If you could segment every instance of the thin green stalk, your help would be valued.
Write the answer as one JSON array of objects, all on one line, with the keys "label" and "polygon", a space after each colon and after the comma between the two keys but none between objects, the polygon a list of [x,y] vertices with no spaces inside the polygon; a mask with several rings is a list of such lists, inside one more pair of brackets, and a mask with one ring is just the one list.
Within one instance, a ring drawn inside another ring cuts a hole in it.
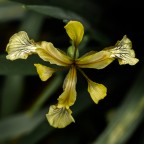
[{"label": "thin green stalk", "polygon": [[74,59],[75,61],[76,57],[77,48],[74,44]]},{"label": "thin green stalk", "polygon": [[28,113],[33,114],[35,114],[50,97],[57,89],[61,84],[62,82],[62,75],[58,74],[60,75],[55,76],[51,83],[49,84],[48,85],[41,94],[33,105],[28,111]]},{"label": "thin green stalk", "polygon": [[79,68],[78,69],[87,80],[89,81],[89,79],[87,75]]}]

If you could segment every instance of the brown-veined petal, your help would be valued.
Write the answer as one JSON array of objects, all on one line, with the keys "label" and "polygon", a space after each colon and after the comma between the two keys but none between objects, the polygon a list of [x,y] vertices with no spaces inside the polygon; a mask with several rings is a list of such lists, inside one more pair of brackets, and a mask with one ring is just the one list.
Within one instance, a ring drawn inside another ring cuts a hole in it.
[{"label": "brown-veined petal", "polygon": [[35,53],[35,51],[37,47],[36,43],[32,40],[30,40],[26,32],[25,31],[21,31],[13,35],[10,39],[8,44],[7,45],[6,50],[8,54],[6,57],[6,58],[11,60],[22,59],[26,59],[28,56],[29,55],[33,53]]},{"label": "brown-veined petal", "polygon": [[83,56],[76,60],[76,65],[80,68],[87,68],[102,69],[104,68],[111,63],[114,59],[115,58],[110,58],[110,53],[106,51],[102,51],[98,52],[89,52]]},{"label": "brown-veined petal", "polygon": [[107,89],[104,85],[100,84],[97,83],[92,81],[89,79],[88,80],[88,91],[93,101],[97,104],[98,104],[99,100],[103,99],[106,95],[107,93]]},{"label": "brown-veined petal", "polygon": [[36,66],[37,72],[41,80],[44,81],[48,80],[52,75],[55,71],[55,70],[49,67],[45,66],[41,64],[34,64],[35,68]]},{"label": "brown-veined petal", "polygon": [[128,64],[130,65],[134,65],[139,61],[136,57],[135,59],[135,53],[133,49],[132,48],[132,43],[130,39],[125,35],[122,39],[122,40],[117,42],[115,45],[115,46],[105,49],[111,53],[110,57],[115,58],[117,58],[119,62],[120,65]]},{"label": "brown-veined petal", "polygon": [[84,32],[84,28],[82,24],[83,23],[81,23],[77,21],[69,21],[65,27],[63,28],[65,28],[67,33],[70,38],[74,43],[75,47],[77,47],[81,41],[83,37]]},{"label": "brown-veined petal", "polygon": [[76,99],[76,83],[77,81],[76,70],[74,66],[72,66],[72,67],[69,71],[69,72],[66,77],[63,85],[63,89],[64,89],[63,93],[59,96],[58,101],[58,106],[61,107],[65,107],[67,108],[73,105]]},{"label": "brown-veined petal", "polygon": [[51,126],[55,127],[56,128],[63,128],[70,124],[70,123],[75,122],[74,119],[71,114],[72,114],[72,111],[69,109],[67,109],[64,107],[59,108],[55,105],[54,105],[50,106],[50,108],[48,114],[46,114],[47,119]]},{"label": "brown-veined petal", "polygon": [[39,42],[40,48],[36,49],[36,51],[40,58],[44,60],[45,61],[47,61],[51,63],[52,64],[54,64],[62,66],[68,66],[72,63],[72,59],[63,52],[60,50],[54,47],[54,45],[52,43],[44,41],[43,40],[40,44]]}]

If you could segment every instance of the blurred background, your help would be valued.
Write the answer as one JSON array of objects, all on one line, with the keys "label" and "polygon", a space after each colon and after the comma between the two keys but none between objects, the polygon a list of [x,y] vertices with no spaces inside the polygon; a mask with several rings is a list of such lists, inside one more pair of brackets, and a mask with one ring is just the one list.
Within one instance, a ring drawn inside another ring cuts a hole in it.
[{"label": "blurred background", "polygon": [[[136,1],[130,2],[126,0],[78,0],[13,0],[9,1],[5,0],[0,0],[0,86],[0,144],[144,144],[144,46],[143,39],[144,33],[142,20],[143,18],[143,9],[140,2]],[[15,33],[21,30],[26,31],[30,37],[36,41],[48,41],[53,43],[57,47],[66,51],[70,43],[69,38],[66,33],[64,27],[69,20],[77,20],[83,23],[85,30],[85,35],[80,47],[80,55],[92,50],[99,51],[106,47],[113,45],[125,35],[132,41],[133,49],[135,50],[136,56],[140,61],[134,66],[126,65],[120,66],[116,60],[106,68],[101,70],[89,69],[84,69],[85,73],[94,81],[105,85],[108,90],[106,98],[102,100],[96,105],[91,99],[87,91],[87,83],[82,76],[78,73],[77,93],[77,101],[72,107],[73,114],[75,122],[63,129],[56,129],[50,126],[46,119],[45,115],[48,111],[50,105],[56,103],[58,97],[62,91],[62,84],[66,73],[62,72],[55,75],[46,82],[42,82],[37,74],[33,63],[50,64],[43,61],[36,55],[32,55],[26,60],[20,60],[12,61],[6,60],[6,53],[5,49],[10,37]]]}]

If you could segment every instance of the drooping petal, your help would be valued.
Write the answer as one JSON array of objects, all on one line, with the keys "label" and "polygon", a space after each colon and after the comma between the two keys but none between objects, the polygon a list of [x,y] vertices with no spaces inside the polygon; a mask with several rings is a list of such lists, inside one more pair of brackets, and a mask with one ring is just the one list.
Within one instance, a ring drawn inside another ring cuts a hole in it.
[{"label": "drooping petal", "polygon": [[38,73],[41,80],[44,81],[48,80],[52,75],[55,71],[55,70],[49,67],[39,64],[34,64],[35,68],[36,66],[37,72]]},{"label": "drooping petal", "polygon": [[49,121],[50,125],[56,128],[63,128],[70,124],[70,123],[75,122],[74,119],[71,114],[72,114],[72,111],[70,109],[66,109],[65,107],[58,108],[57,106],[53,105],[51,106],[50,107],[48,114],[46,114],[47,120]]},{"label": "drooping petal", "polygon": [[74,43],[75,47],[77,47],[81,41],[83,37],[84,32],[84,28],[82,24],[80,22],[76,21],[69,21],[65,27],[63,28],[65,28],[67,33],[70,38]]},{"label": "drooping petal", "polygon": [[104,85],[100,84],[94,82],[89,79],[88,82],[88,91],[91,97],[96,104],[98,104],[99,100],[103,99],[106,95],[107,91],[107,89]]},{"label": "drooping petal", "polygon": [[58,49],[54,47],[52,43],[44,41],[43,41],[39,44],[41,48],[36,49],[37,54],[45,61],[47,61],[51,63],[52,64],[54,64],[62,66],[68,66],[72,63],[72,59],[63,52]]},{"label": "drooping petal", "polygon": [[102,69],[109,65],[114,59],[115,58],[110,58],[110,53],[106,51],[101,51],[99,52],[90,52],[88,53],[76,60],[76,63],[79,68],[91,68],[98,69]]},{"label": "drooping petal", "polygon": [[22,59],[26,59],[28,56],[29,55],[33,53],[35,53],[35,51],[37,47],[36,43],[32,40],[30,40],[26,32],[25,31],[21,31],[13,35],[10,39],[8,44],[7,45],[6,50],[8,54],[6,57],[6,58],[11,60]]},{"label": "drooping petal", "polygon": [[76,74],[76,70],[74,66],[72,66],[72,67],[69,71],[69,72],[66,77],[63,85],[63,89],[64,89],[63,93],[59,96],[58,101],[58,106],[61,107],[65,107],[67,108],[73,105],[76,99],[76,85],[77,79]]},{"label": "drooping petal", "polygon": [[115,46],[108,48],[107,47],[107,52],[108,50],[111,54],[110,57],[115,58],[117,58],[119,62],[120,65],[128,64],[130,65],[134,65],[139,61],[136,57],[135,59],[135,53],[133,49],[132,48],[132,43],[130,39],[125,35],[122,40],[117,42]]}]

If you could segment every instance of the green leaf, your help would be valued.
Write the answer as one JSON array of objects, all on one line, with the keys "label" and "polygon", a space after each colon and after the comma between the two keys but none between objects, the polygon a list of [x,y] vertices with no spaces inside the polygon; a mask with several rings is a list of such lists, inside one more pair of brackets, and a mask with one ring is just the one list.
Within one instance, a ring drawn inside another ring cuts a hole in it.
[{"label": "green leaf", "polygon": [[89,28],[90,26],[90,25],[87,20],[83,17],[82,17],[79,15],[69,10],[64,9],[59,7],[53,6],[49,6],[33,5],[26,5],[25,8],[29,9],[42,14],[55,18],[63,20],[67,22],[67,21],[72,20],[77,20],[83,23],[85,27],[85,28]]},{"label": "green leaf", "polygon": [[25,136],[20,139],[19,144],[36,144],[46,136],[56,130],[55,128],[51,127],[47,121],[43,121],[39,126],[28,135]]},{"label": "green leaf", "polygon": [[36,112],[39,111],[39,110],[42,106],[48,99],[48,97],[49,99],[51,95],[59,88],[62,83],[63,77],[60,73],[59,75],[56,75],[53,79],[45,88],[41,93],[39,97],[32,107],[31,108],[30,110],[29,108],[29,113],[36,114],[34,113],[38,113]]},{"label": "green leaf", "polygon": [[44,110],[37,113],[37,114],[33,116],[28,113],[23,113],[12,116],[10,116],[0,120],[0,142],[5,140],[9,140],[13,138],[16,138],[25,134],[27,134],[31,132],[33,130],[43,121],[44,121],[46,110]]},{"label": "green leaf", "polygon": [[25,16],[23,19],[23,20],[19,29],[19,31],[26,31],[28,34],[30,38],[30,39],[34,39],[35,42],[38,38],[39,38],[41,29],[43,23],[44,17],[45,16],[38,13],[33,12],[35,11],[26,11]]},{"label": "green leaf", "polygon": [[143,88],[144,84],[144,80],[143,82],[144,77],[143,72],[144,74],[144,68],[139,75],[136,82],[134,84],[131,88],[125,99],[118,110],[117,111],[114,116],[111,120],[104,132],[97,138],[93,144],[113,144],[111,143],[118,144],[124,144],[129,138],[132,134],[143,119],[144,117],[143,113],[144,111],[144,90]]},{"label": "green leaf", "polygon": [[13,20],[21,19],[24,15],[25,14],[25,10],[21,7],[21,4],[16,3],[4,0],[0,0],[0,22],[7,22]]},{"label": "green leaf", "polygon": [[2,117],[5,116],[12,114],[18,107],[22,96],[24,83],[24,77],[18,75],[14,75],[12,76],[8,76],[5,78],[5,82],[3,86],[3,92],[1,96],[2,100],[1,98],[1,115]]},{"label": "green leaf", "polygon": [[[57,75],[53,80],[45,89],[42,93],[39,98],[34,104],[30,110],[29,109],[27,113],[24,113],[17,115],[9,117],[5,117],[7,118],[1,120],[0,123],[0,140],[5,140],[15,138],[21,135],[23,135],[27,133],[29,133],[34,130],[35,132],[35,129],[39,124],[43,122],[44,118],[46,119],[45,114],[47,113],[48,109],[38,112],[41,107],[50,96],[60,85],[62,80],[62,76],[61,75]],[[48,127],[50,127],[47,121],[48,120],[46,120]]]}]

